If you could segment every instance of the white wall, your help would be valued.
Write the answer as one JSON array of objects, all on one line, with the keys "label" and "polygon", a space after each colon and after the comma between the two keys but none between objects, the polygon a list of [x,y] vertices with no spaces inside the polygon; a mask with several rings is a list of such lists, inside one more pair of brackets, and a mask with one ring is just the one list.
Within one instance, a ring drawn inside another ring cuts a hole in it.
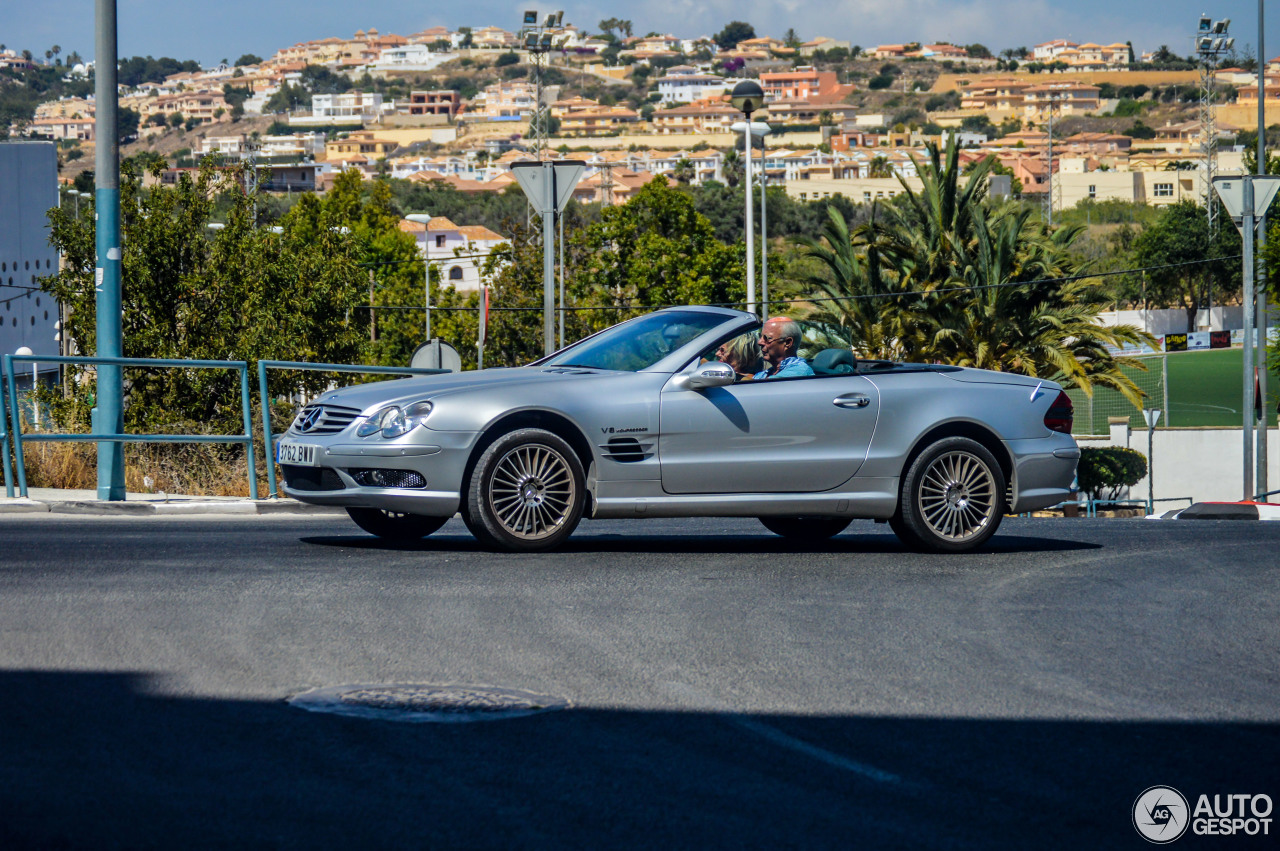
[{"label": "white wall", "polygon": [[[1197,501],[1237,501],[1243,498],[1243,442],[1241,428],[1156,428],[1149,462],[1154,480],[1154,495],[1156,499],[1182,497],[1190,497]],[[1125,425],[1116,425],[1108,437],[1076,438],[1081,447],[1126,446],[1148,455],[1147,429],[1131,430]],[[1280,488],[1280,431],[1274,427],[1268,430],[1269,486],[1264,489],[1258,481],[1256,492]],[[1149,485],[1145,479],[1130,491],[1129,498],[1146,500]],[[1157,511],[1182,506],[1186,503],[1156,504]]]}]

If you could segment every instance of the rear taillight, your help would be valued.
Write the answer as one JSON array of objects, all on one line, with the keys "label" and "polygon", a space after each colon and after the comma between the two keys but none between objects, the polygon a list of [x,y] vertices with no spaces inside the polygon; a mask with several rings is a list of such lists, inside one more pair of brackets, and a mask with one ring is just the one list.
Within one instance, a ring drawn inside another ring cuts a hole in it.
[{"label": "rear taillight", "polygon": [[1066,434],[1070,434],[1073,426],[1073,405],[1070,398],[1064,391],[1060,391],[1057,397],[1048,409],[1044,418],[1044,424],[1049,430]]}]

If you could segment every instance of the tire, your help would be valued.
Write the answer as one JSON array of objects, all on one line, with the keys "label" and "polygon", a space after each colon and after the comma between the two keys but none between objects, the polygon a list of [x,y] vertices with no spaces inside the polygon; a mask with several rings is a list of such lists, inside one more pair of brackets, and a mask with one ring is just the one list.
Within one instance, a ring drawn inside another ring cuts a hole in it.
[{"label": "tire", "polygon": [[527,428],[505,434],[484,450],[476,464],[467,487],[464,515],[468,526],[483,546],[495,549],[516,552],[534,552],[554,549],[571,535],[581,518],[585,501],[585,479],[581,463],[573,449],[559,436],[541,429]]},{"label": "tire", "polygon": [[361,508],[346,508],[347,512],[352,520],[363,530],[381,538],[397,541],[416,541],[433,533],[445,525],[449,518],[392,512],[381,509]]},{"label": "tire", "polygon": [[928,446],[911,464],[903,478],[897,516],[891,520],[891,527],[905,545],[914,550],[929,552],[967,552],[982,546],[997,531],[1004,513],[1005,478],[994,456],[982,445],[968,438],[950,436]]},{"label": "tire", "polygon": [[851,522],[851,518],[809,516],[805,517],[763,517],[757,518],[768,530],[789,540],[814,542],[828,539],[842,532]]}]

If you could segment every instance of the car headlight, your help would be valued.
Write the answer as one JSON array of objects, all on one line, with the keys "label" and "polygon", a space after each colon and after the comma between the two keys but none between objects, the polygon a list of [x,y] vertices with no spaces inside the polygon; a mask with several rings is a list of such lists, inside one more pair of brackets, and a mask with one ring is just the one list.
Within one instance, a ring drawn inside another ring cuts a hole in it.
[{"label": "car headlight", "polygon": [[433,408],[431,401],[419,401],[402,410],[399,406],[388,406],[376,412],[357,428],[356,434],[360,437],[367,437],[379,432],[383,438],[391,439],[402,436],[423,423]]}]

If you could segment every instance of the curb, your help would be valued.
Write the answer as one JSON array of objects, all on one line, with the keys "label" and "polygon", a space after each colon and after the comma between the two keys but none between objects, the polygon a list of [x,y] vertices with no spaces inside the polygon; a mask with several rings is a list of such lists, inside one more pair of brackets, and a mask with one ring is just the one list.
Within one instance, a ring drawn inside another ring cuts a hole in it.
[{"label": "curb", "polygon": [[0,499],[0,513],[44,513],[78,515],[169,516],[317,514],[346,514],[341,507],[309,505],[290,499],[258,500],[187,500],[172,502],[73,500],[63,501],[40,501],[29,499]]},{"label": "curb", "polygon": [[1166,512],[1157,519],[1206,520],[1280,521],[1280,505],[1269,503],[1242,502],[1234,503],[1195,503],[1188,508]]}]

